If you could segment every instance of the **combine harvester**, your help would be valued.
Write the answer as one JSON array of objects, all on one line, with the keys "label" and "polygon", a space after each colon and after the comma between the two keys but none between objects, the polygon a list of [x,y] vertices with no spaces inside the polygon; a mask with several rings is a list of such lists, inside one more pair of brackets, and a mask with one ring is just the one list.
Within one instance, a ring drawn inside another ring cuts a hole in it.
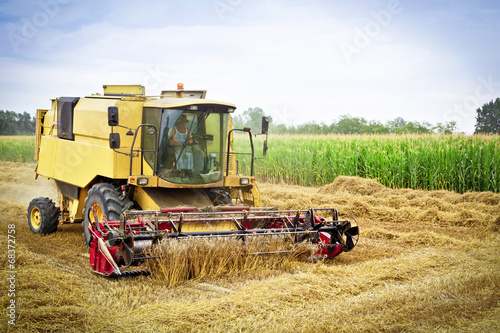
[{"label": "combine harvester", "polygon": [[[52,100],[51,110],[37,110],[36,139],[36,174],[55,180],[61,194],[59,208],[49,198],[36,198],[29,204],[27,217],[30,229],[36,234],[48,234],[56,231],[60,223],[82,222],[86,245],[90,247],[90,265],[95,272],[105,275],[125,275],[145,268],[152,247],[164,238],[237,237],[244,241],[249,237],[280,235],[295,242],[309,240],[318,245],[317,258],[332,258],[344,251],[350,251],[357,243],[358,227],[345,220],[338,220],[336,210],[332,208],[289,210],[262,208],[260,193],[254,177],[255,152],[250,128],[233,129],[230,114],[236,109],[233,104],[204,99],[207,91],[186,91],[180,83],[177,90],[163,91],[160,96],[146,96],[143,86],[110,85],[104,86],[104,94],[95,94],[81,98],[75,97],[62,97]],[[249,152],[239,153],[232,151],[233,131],[247,132],[249,140]],[[238,172],[237,154],[245,154],[251,161],[251,175],[245,176]],[[262,123],[262,134],[266,135],[263,152],[264,157],[267,150],[268,120],[264,117]],[[331,213],[331,220],[318,216]]]}]

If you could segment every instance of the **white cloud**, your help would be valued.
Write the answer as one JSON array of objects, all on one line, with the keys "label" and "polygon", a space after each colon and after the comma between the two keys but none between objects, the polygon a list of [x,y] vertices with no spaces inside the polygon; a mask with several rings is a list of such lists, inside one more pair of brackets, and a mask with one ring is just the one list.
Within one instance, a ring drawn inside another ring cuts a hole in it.
[{"label": "white cloud", "polygon": [[[5,48],[0,63],[1,77],[0,108],[34,113],[36,107],[49,107],[48,100],[57,96],[79,96],[100,91],[103,84],[146,84],[146,92],[154,94],[163,89],[174,89],[177,82],[184,82],[186,88],[209,89],[208,97],[237,103],[239,113],[250,107],[260,106],[278,121],[299,123],[312,120],[329,123],[340,115],[345,114],[384,121],[401,116],[407,120],[444,122],[450,114],[448,110],[474,92],[479,76],[492,75],[498,80],[500,76],[498,66],[487,72],[476,71],[471,61],[480,61],[478,53],[471,53],[464,42],[463,54],[447,47],[447,41],[432,37],[419,23],[409,8],[396,17],[353,56],[349,64],[339,46],[342,42],[353,43],[357,29],[363,29],[373,18],[372,11],[386,8],[385,1],[366,8],[315,1],[306,4],[290,2],[254,2],[242,1],[221,21],[213,7],[196,2],[184,5],[163,4],[149,8],[126,2],[104,4],[99,12],[95,4],[71,2],[61,9],[61,17],[47,25],[16,54]],[[462,129],[472,133],[474,122],[463,116]],[[5,13],[15,13],[16,6],[11,2],[8,10],[3,7]],[[0,24],[4,32],[7,24]]]}]

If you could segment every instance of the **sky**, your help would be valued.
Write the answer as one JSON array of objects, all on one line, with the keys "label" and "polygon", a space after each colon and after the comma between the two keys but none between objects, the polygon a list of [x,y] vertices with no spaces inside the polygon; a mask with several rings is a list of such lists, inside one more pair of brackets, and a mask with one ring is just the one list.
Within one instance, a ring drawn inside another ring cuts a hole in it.
[{"label": "sky", "polygon": [[358,0],[348,1],[331,0],[289,1],[251,0],[134,1],[58,0],[0,0],[0,109],[35,114],[37,108],[50,108],[50,99],[63,96],[79,97],[101,92],[104,84],[140,84],[145,86],[147,95],[157,95],[163,90],[176,89],[177,83],[182,82],[186,89],[207,89],[207,98],[237,104],[236,115],[251,107],[260,107],[278,123],[296,125],[311,121],[329,124],[343,115],[385,122],[401,117],[408,121],[428,122],[434,124],[455,121],[460,131],[470,134],[474,131],[476,109],[500,95],[500,0],[434,0]]}]

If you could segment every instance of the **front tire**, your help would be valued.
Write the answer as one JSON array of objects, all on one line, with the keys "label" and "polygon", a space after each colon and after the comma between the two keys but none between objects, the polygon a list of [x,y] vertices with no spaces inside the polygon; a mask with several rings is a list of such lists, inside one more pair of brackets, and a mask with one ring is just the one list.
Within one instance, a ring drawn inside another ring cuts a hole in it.
[{"label": "front tire", "polygon": [[104,221],[104,216],[106,216],[109,221],[115,221],[119,220],[121,214],[132,206],[133,204],[128,197],[121,197],[118,189],[114,186],[108,183],[98,183],[89,190],[86,200],[85,198],[84,219],[83,223],[84,231],[85,241],[88,246],[90,244],[91,236],[88,227],[90,224],[96,222],[96,217],[99,222]]},{"label": "front tire", "polygon": [[54,202],[48,198],[36,198],[31,201],[28,208],[27,218],[29,227],[31,231],[35,234],[49,234],[57,231],[59,220],[58,216],[59,210],[55,206]]}]

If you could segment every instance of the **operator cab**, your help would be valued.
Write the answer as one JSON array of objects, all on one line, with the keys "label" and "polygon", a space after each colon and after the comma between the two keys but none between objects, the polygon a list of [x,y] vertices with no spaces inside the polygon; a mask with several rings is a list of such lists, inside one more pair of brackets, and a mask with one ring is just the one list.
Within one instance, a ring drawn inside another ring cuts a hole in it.
[{"label": "operator cab", "polygon": [[[154,107],[152,102],[144,107],[143,118],[143,124],[153,125],[157,130],[158,136],[148,135],[145,130],[142,136],[145,160],[153,170],[157,170],[157,175],[166,181],[177,184],[207,184],[219,182],[223,179],[229,112],[235,108],[227,105],[201,103],[170,107]],[[156,154],[154,150],[156,136],[158,140]],[[154,102],[161,103],[165,100],[161,99]],[[154,167],[155,160],[157,165]]]}]

